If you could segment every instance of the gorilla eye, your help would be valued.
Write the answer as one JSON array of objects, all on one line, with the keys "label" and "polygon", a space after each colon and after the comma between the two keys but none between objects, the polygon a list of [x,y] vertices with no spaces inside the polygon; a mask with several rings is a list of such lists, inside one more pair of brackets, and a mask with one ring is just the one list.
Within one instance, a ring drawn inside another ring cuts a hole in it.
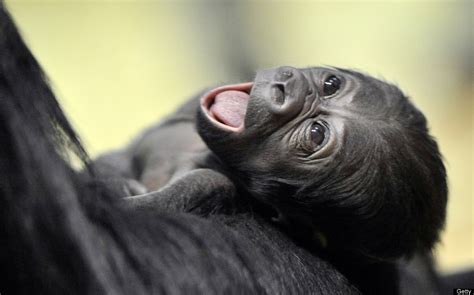
[{"label": "gorilla eye", "polygon": [[329,96],[335,93],[340,89],[341,83],[340,79],[337,77],[333,75],[332,75],[328,77],[324,82],[323,92],[324,96]]},{"label": "gorilla eye", "polygon": [[326,136],[326,127],[323,125],[317,122],[315,122],[311,127],[310,131],[311,135],[311,140],[315,147],[318,147],[322,145],[325,140]]}]

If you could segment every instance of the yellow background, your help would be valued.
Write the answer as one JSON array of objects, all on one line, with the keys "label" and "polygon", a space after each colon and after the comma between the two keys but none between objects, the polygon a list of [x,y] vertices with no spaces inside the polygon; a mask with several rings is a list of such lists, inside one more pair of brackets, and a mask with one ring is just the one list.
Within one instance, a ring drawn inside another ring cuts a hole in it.
[{"label": "yellow background", "polygon": [[449,172],[450,196],[447,229],[437,250],[441,270],[448,271],[474,265],[473,176],[473,94],[472,1],[392,1],[388,2],[294,1],[281,2],[259,1],[238,2],[166,1],[33,1],[9,0],[7,5],[18,24],[26,40],[49,76],[62,105],[78,130],[92,155],[123,146],[143,128],[158,120],[191,95],[205,87],[239,79],[238,69],[247,63],[256,67],[327,65],[355,68],[397,83],[426,114],[434,135],[438,140]]}]

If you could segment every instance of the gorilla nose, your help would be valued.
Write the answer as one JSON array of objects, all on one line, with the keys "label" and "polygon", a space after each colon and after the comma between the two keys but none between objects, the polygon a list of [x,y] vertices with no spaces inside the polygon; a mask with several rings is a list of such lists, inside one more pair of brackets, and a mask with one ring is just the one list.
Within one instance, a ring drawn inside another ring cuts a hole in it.
[{"label": "gorilla nose", "polygon": [[280,67],[275,70],[273,77],[270,82],[270,92],[269,98],[272,112],[278,114],[290,114],[299,110],[304,102],[304,97],[307,92],[308,84],[307,80],[299,70],[291,67]]}]

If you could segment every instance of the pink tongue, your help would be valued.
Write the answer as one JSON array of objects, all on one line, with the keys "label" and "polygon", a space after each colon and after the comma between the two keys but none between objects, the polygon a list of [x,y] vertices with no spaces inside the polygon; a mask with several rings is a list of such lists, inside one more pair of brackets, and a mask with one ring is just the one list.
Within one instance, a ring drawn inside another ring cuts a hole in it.
[{"label": "pink tongue", "polygon": [[218,120],[227,125],[234,127],[238,127],[242,125],[244,121],[246,111],[249,98],[249,95],[245,92],[233,90],[229,90],[220,93],[216,96],[213,104],[210,109],[210,111]]}]

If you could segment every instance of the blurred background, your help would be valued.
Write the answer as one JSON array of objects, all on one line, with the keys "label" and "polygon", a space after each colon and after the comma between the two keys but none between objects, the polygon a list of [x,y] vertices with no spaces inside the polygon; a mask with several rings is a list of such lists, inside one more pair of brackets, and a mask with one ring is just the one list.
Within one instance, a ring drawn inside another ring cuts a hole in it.
[{"label": "blurred background", "polygon": [[7,5],[27,42],[47,73],[61,103],[93,156],[111,149],[122,147],[143,129],[170,112],[187,98],[206,87],[225,82],[234,82],[252,79],[255,69],[283,65],[302,67],[314,65],[330,65],[357,69],[397,83],[427,115],[433,135],[438,141],[448,169],[450,196],[447,226],[437,252],[440,270],[446,272],[474,266],[473,137],[473,11],[473,1],[384,1],[374,2],[352,1],[245,1],[168,1],[132,0],[128,1],[6,0]]}]

